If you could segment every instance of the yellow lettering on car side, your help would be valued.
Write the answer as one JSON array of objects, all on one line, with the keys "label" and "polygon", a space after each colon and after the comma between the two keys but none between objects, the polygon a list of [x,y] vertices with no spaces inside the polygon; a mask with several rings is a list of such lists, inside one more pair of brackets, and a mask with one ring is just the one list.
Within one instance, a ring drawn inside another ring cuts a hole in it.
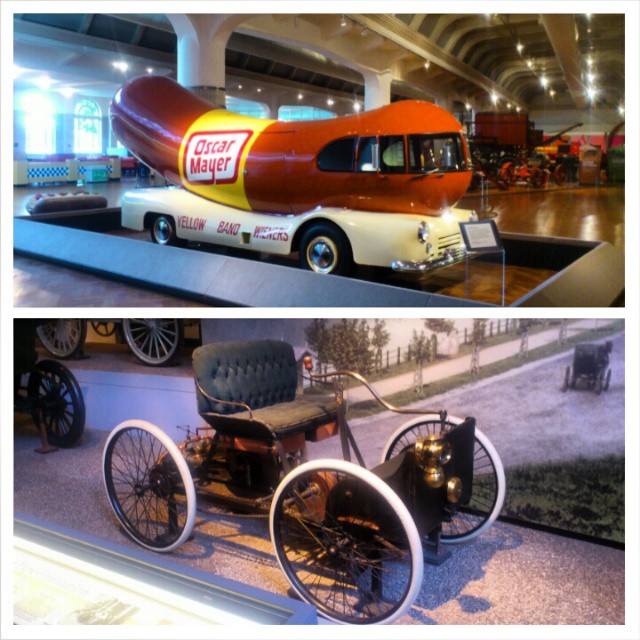
[{"label": "yellow lettering on car side", "polygon": [[276,121],[259,119],[230,112],[223,109],[214,109],[204,114],[191,125],[181,144],[179,156],[179,169],[183,187],[196,194],[233,207],[250,210],[250,206],[244,189],[244,170],[248,154],[257,137],[270,125]]}]

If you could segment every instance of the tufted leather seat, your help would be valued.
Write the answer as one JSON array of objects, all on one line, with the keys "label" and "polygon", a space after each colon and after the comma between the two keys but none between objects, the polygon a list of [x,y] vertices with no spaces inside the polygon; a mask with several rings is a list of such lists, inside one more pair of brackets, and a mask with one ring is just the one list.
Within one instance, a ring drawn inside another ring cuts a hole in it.
[{"label": "tufted leather seat", "polygon": [[337,406],[335,400],[296,398],[298,374],[293,348],[289,343],[272,340],[252,340],[224,343],[214,343],[197,348],[193,353],[193,364],[199,413],[208,424],[223,435],[251,438],[270,441],[304,433],[308,439],[315,440],[315,429],[337,422]]}]

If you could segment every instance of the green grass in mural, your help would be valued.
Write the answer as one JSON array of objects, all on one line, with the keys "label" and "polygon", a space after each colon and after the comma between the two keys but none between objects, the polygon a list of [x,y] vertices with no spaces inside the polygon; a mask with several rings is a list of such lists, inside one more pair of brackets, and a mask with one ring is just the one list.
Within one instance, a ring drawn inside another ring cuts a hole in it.
[{"label": "green grass in mural", "polygon": [[523,466],[506,469],[506,483],[507,489],[503,514],[512,517],[618,542],[624,542],[624,458],[619,456],[608,456],[600,459],[579,459],[567,462]]}]

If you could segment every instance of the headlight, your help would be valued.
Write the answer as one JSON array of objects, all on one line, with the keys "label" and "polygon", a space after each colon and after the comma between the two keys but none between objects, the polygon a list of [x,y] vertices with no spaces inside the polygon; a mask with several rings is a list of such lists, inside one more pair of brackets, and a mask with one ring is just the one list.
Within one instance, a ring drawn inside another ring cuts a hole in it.
[{"label": "headlight", "polygon": [[441,487],[445,481],[445,476],[443,468],[451,459],[452,452],[450,444],[439,434],[434,434],[428,436],[422,440],[418,440],[415,445],[416,462],[423,472],[423,478],[428,487],[434,489]]},{"label": "headlight", "polygon": [[430,232],[430,228],[428,222],[423,221],[419,224],[418,231],[418,238],[419,242],[423,244],[426,243],[429,238]]}]

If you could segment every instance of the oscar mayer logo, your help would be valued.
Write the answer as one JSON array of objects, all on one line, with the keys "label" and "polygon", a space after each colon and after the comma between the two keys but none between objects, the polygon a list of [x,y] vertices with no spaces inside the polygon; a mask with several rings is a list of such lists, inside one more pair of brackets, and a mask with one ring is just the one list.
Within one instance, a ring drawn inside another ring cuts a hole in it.
[{"label": "oscar mayer logo", "polygon": [[239,162],[243,150],[253,132],[249,131],[221,131],[216,132],[198,132],[193,134],[187,142],[184,154],[184,177],[188,182],[207,185],[228,184],[237,182]]}]

